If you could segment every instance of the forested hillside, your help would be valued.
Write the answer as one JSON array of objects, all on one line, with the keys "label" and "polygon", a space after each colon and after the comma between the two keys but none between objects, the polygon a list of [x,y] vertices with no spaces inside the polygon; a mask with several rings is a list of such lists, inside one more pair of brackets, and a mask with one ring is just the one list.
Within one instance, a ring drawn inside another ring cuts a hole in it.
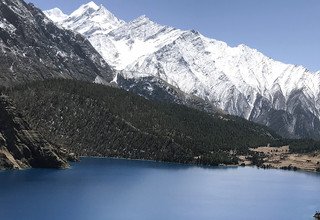
[{"label": "forested hillside", "polygon": [[279,138],[275,133],[263,126],[252,123],[241,118],[218,113],[212,115],[180,105],[148,101],[141,97],[119,89],[90,83],[68,80],[57,79],[41,82],[36,82],[11,89],[6,91],[14,101],[18,108],[35,128],[39,130],[49,140],[69,148],[81,155],[100,156],[108,156],[181,162],[191,162],[205,164],[233,163],[237,160],[228,152],[245,152],[251,147],[265,145]]},{"label": "forested hillside", "polygon": [[32,167],[43,168],[65,168],[69,166],[67,160],[73,159],[68,155],[68,151],[54,144],[50,143],[40,134],[35,130],[32,129],[19,113],[13,105],[11,100],[7,96],[1,95],[0,98],[0,169],[23,169]]}]

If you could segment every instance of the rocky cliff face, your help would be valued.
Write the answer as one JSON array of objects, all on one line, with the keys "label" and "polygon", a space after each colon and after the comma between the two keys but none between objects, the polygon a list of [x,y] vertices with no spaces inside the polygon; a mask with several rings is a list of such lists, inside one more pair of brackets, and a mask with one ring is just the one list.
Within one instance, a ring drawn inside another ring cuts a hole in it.
[{"label": "rocky cliff face", "polygon": [[100,55],[82,35],[73,33],[73,32],[61,29],[45,16],[42,11],[30,4],[26,4],[23,0],[0,0],[0,85],[6,86],[19,83],[50,78],[69,78],[94,82],[95,80],[104,81],[109,81],[114,77],[111,69]]},{"label": "rocky cliff face", "polygon": [[41,168],[67,168],[68,166],[67,160],[60,156],[63,152],[50,144],[37,132],[31,129],[26,121],[22,119],[21,115],[16,111],[8,97],[2,95],[0,98],[0,169],[20,169],[32,167]]}]

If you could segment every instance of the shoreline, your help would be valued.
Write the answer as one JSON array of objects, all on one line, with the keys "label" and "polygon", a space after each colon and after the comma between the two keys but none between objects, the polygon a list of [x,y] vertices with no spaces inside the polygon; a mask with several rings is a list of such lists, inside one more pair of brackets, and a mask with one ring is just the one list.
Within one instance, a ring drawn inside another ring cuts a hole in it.
[{"label": "shoreline", "polygon": [[[235,168],[240,166],[236,164],[232,165],[221,164],[219,165],[204,165],[193,163],[172,162],[167,161],[144,159],[136,159],[120,157],[116,157],[92,156],[79,156],[80,160],[81,158],[86,158],[103,159],[109,159],[120,160],[137,161],[146,162],[163,163],[168,164],[189,166],[206,167],[233,167]],[[81,162],[81,160],[80,161],[77,162]]]},{"label": "shoreline", "polygon": [[[87,158],[92,159],[90,158],[97,159],[110,159],[119,160],[138,161],[145,162],[162,163],[175,165],[192,166],[202,168],[224,168],[222,167],[229,168],[240,168],[247,167],[261,169],[271,169],[289,171],[297,172],[310,173],[320,174],[320,172],[319,171],[304,169],[300,168],[296,170],[292,169],[283,169],[279,167],[271,166],[267,167],[263,167],[252,164],[244,165],[246,166],[241,165],[241,161],[239,161],[239,164],[231,165],[221,164],[216,166],[212,165],[204,165],[192,163],[185,163],[173,162],[161,161],[142,159],[136,159],[117,157],[112,157],[94,156],[81,156],[78,158]],[[81,162],[81,161],[82,160],[78,161]]]},{"label": "shoreline", "polygon": [[[241,155],[237,157],[239,158],[239,164],[235,164],[203,165],[194,163],[185,163],[177,162],[161,161],[146,159],[136,159],[120,157],[94,156],[79,156],[79,161],[70,161],[70,166],[60,170],[65,170],[72,169],[71,163],[81,163],[81,159],[108,159],[119,160],[138,161],[145,162],[162,163],[176,165],[186,166],[190,166],[202,168],[231,168],[248,167],[260,169],[271,169],[291,171],[297,172],[312,173],[316,173],[320,174],[320,172],[305,165],[303,166],[297,166],[297,164],[289,164],[288,166],[279,166],[281,165],[288,164],[286,161],[280,161],[280,163],[274,163],[270,158],[265,156],[263,159],[263,162],[261,166],[254,164],[250,160],[246,159],[251,155]],[[0,169],[0,171],[20,171],[34,169],[40,169],[38,168],[27,167],[20,169]],[[261,149],[265,149],[268,148],[273,150],[280,148],[264,147],[260,147],[262,148],[250,149],[254,152],[260,152],[261,154]],[[299,155],[297,154],[287,153],[287,155]],[[303,155],[305,154],[300,154],[300,156]],[[320,160],[320,153],[319,155],[318,154]]]},{"label": "shoreline", "polygon": [[256,165],[261,168],[266,169],[279,169],[293,171],[300,171],[316,173],[320,173],[320,152],[304,153],[291,153],[288,145],[281,147],[262,147],[254,148],[250,149],[250,155],[244,155],[238,156],[240,165],[244,166],[252,165]]}]

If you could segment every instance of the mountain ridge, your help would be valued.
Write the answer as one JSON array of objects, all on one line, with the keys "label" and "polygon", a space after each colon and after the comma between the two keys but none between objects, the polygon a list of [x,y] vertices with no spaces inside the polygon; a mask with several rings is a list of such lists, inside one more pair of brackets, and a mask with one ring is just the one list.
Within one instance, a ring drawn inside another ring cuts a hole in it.
[{"label": "mountain ridge", "polygon": [[59,28],[49,19],[45,16],[41,10],[37,8],[32,4],[28,4],[21,0],[0,0],[0,60],[1,64],[0,69],[0,86],[10,86],[13,84],[23,83],[36,80],[60,77],[65,78],[74,78],[80,80],[95,81],[96,77],[100,77],[109,82],[113,77],[113,71],[101,56],[92,46],[88,40],[81,35],[69,30]]},{"label": "mountain ridge", "polygon": [[[235,47],[230,47],[224,42],[208,38],[193,30],[185,31],[157,24],[146,17],[142,16],[132,21],[119,24],[105,31],[101,27],[90,32],[87,27],[80,31],[71,26],[65,27],[69,29],[83,33],[107,62],[121,73],[124,78],[137,80],[147,77],[156,77],[163,80],[187,94],[192,94],[204,100],[208,100],[217,107],[230,114],[236,115],[271,127],[286,137],[303,138],[301,137],[320,138],[320,76],[319,72],[311,72],[301,66],[281,63],[268,57],[256,50],[242,44]],[[63,20],[60,25],[64,26]],[[304,121],[308,121],[307,125]]]}]

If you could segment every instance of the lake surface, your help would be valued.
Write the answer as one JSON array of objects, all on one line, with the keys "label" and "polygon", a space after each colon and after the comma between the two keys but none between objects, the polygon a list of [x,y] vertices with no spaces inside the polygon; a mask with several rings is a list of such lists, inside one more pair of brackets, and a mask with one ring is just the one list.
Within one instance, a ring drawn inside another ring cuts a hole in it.
[{"label": "lake surface", "polygon": [[0,219],[7,220],[124,220],[230,220],[234,219],[257,220],[311,219],[316,210],[320,210],[320,175],[309,173],[274,170],[265,170],[248,167],[244,168],[211,168],[140,161],[135,161],[108,159],[92,159],[86,158],[80,163],[74,163],[72,169],[66,170],[50,170],[34,169],[23,171],[0,171]]}]

